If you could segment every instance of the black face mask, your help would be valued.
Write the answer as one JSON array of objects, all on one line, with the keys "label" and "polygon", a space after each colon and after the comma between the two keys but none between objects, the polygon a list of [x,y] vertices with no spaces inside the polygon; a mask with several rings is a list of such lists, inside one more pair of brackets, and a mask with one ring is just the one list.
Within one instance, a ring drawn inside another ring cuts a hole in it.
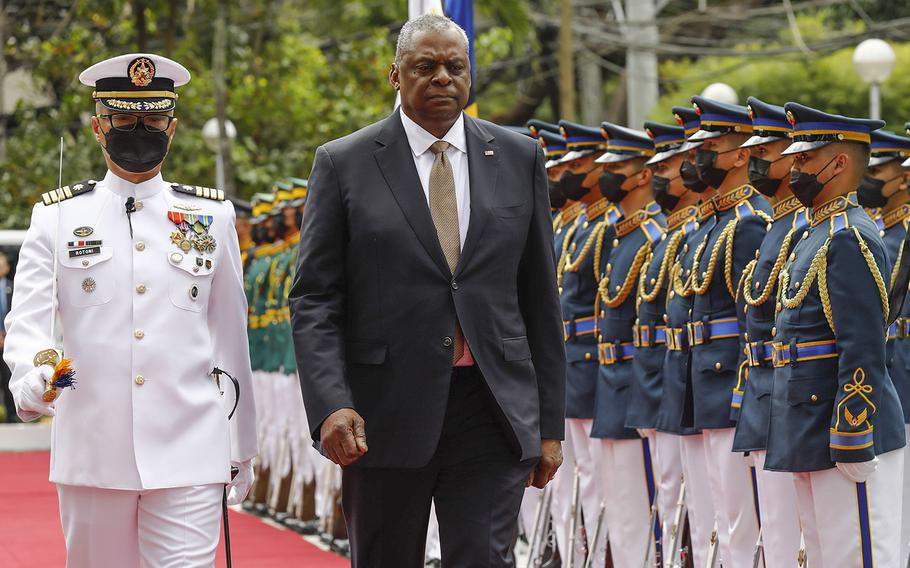
[{"label": "black face mask", "polygon": [[604,171],[598,179],[599,187],[602,196],[612,203],[620,203],[628,194],[630,190],[626,190],[621,186],[630,178],[622,174],[612,172]]},{"label": "black face mask", "polygon": [[708,185],[698,177],[696,166],[691,161],[685,160],[680,167],[680,173],[683,180],[683,185],[690,191],[697,193],[702,193],[707,190]]},{"label": "black face mask", "polygon": [[138,127],[131,131],[120,131],[113,128],[105,134],[105,149],[113,162],[118,166],[126,171],[133,173],[142,173],[152,170],[163,161],[168,151],[169,138],[166,132],[150,132],[143,128]]},{"label": "black face mask", "polygon": [[562,193],[560,180],[552,181],[554,180],[548,180],[548,192],[551,209],[559,209],[564,206],[567,200],[566,196]]},{"label": "black face mask", "polygon": [[588,188],[583,187],[582,183],[586,177],[593,169],[586,172],[578,173],[574,173],[570,171],[565,171],[560,178],[559,182],[561,191],[568,199],[576,201],[585,196],[589,192]]},{"label": "black face mask", "polygon": [[837,175],[830,177],[826,182],[822,183],[818,181],[817,176],[827,168],[836,159],[836,155],[824,166],[819,171],[814,174],[801,171],[791,170],[790,177],[790,187],[793,193],[804,207],[811,207],[814,199],[822,190],[826,184]]},{"label": "black face mask", "polygon": [[665,211],[668,212],[676,208],[681,198],[680,196],[675,196],[669,193],[669,185],[673,178],[671,179],[655,175],[652,178],[652,194],[656,203]]},{"label": "black face mask", "polygon": [[900,174],[888,180],[881,180],[867,176],[864,176],[857,191],[857,199],[859,204],[864,207],[871,208],[878,208],[883,207],[887,204],[888,198],[883,193],[884,186],[894,180],[904,175]]},{"label": "black face mask", "polygon": [[252,232],[252,238],[255,244],[259,245],[266,242],[266,231],[265,227],[260,224],[258,224],[253,227]]},{"label": "black face mask", "polygon": [[783,179],[771,178],[769,175],[771,165],[781,159],[770,161],[754,156],[750,156],[747,172],[750,184],[767,197],[773,197],[781,186]]},{"label": "black face mask", "polygon": [[719,189],[724,180],[728,174],[729,170],[717,168],[716,163],[718,156],[735,150],[739,150],[739,147],[721,152],[710,150],[696,149],[695,165],[698,175],[708,186]]}]

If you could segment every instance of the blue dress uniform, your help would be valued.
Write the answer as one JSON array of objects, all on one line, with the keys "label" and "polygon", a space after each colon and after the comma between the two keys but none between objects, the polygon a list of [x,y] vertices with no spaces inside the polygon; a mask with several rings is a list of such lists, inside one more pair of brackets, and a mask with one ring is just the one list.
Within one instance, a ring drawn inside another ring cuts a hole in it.
[{"label": "blue dress uniform", "polygon": [[[712,199],[716,212],[716,223],[696,247],[687,283],[694,293],[687,330],[691,356],[684,423],[703,430],[709,479],[714,503],[722,559],[734,566],[744,565],[751,561],[758,534],[758,509],[751,470],[742,457],[731,453],[734,433],[730,407],[733,389],[745,364],[741,330],[745,328],[743,302],[737,300],[736,287],[747,263],[753,259],[765,235],[771,211],[768,201],[748,183],[732,189],[722,183],[716,189],[725,191]],[[750,134],[753,126],[746,107],[726,104],[696,96],[692,98],[694,107],[701,117],[700,130],[692,136],[692,140],[709,140],[733,134]]]},{"label": "blue dress uniform", "polygon": [[[667,215],[664,235],[653,248],[652,254],[640,270],[637,294],[636,319],[632,332],[633,345],[636,349],[625,419],[625,427],[636,429],[656,429],[663,390],[663,371],[666,348],[666,327],[665,323],[667,287],[671,265],[685,235],[693,230],[698,207],[691,205]],[[650,166],[680,153],[686,138],[683,127],[666,125],[653,122],[645,122],[645,130],[655,143],[655,155],[645,164]]]},{"label": "blue dress uniform", "polygon": [[[733,391],[731,406],[733,415],[737,420],[733,452],[747,452],[766,449],[768,424],[770,417],[770,396],[773,384],[772,345],[774,333],[775,300],[780,269],[792,249],[807,229],[808,212],[797,198],[789,196],[774,204],[771,224],[756,256],[746,267],[739,285],[738,293],[746,303],[743,336],[746,364]],[[787,139],[791,130],[783,108],[749,97],[749,108],[753,117],[754,136],[742,146],[749,147]]]},{"label": "blue dress uniform", "polygon": [[[598,514],[602,498],[598,481],[599,461],[599,445],[590,439],[590,429],[594,413],[594,402],[598,368],[597,347],[595,337],[594,304],[598,282],[594,269],[600,265],[595,260],[596,253],[605,254],[609,253],[594,246],[605,229],[621,217],[621,210],[604,199],[600,199],[578,210],[570,207],[564,215],[561,237],[563,242],[557,255],[557,276],[565,331],[567,362],[566,405],[566,460],[570,463],[574,460],[580,479],[580,501],[584,514],[584,528],[590,536],[595,533]],[[567,152],[559,161],[568,162],[590,155],[602,153],[606,147],[606,142],[598,129],[560,120],[560,130],[567,143]],[[571,494],[562,499],[556,492],[553,503],[553,523],[559,536],[568,534]],[[559,542],[561,552],[567,553],[567,543]],[[572,465],[560,469],[572,476]],[[597,559],[605,555],[605,549],[597,550]]]},{"label": "blue dress uniform", "polygon": [[[849,567],[878,565],[899,566],[904,560],[898,560],[900,504],[903,451],[905,436],[902,408],[887,370],[885,358],[885,318],[888,311],[887,289],[890,266],[878,228],[857,204],[853,193],[812,205],[808,235],[798,243],[781,271],[773,357],[775,369],[766,469],[797,472],[794,477],[803,529],[816,525],[824,564]],[[882,127],[882,121],[853,119],[825,113],[790,102],[785,107],[794,126],[793,143],[785,153],[809,153],[829,144],[870,144],[870,131]],[[878,468],[869,475],[859,474],[851,462],[867,462],[876,459]]]},{"label": "blue dress uniform", "polygon": [[[601,485],[613,560],[617,566],[640,566],[645,560],[646,549],[640,544],[659,523],[649,526],[649,509],[654,502],[655,490],[652,456],[647,437],[642,440],[634,429],[626,428],[624,422],[633,370],[632,361],[636,351],[632,338],[635,321],[636,294],[640,270],[664,232],[664,215],[653,200],[637,211],[624,211],[624,218],[603,231],[596,246],[609,251],[609,256],[601,253],[596,260],[600,276],[594,308],[596,314],[599,363],[592,437],[601,439]],[[607,141],[607,151],[596,162],[613,164],[637,160],[640,168],[645,168],[643,162],[654,155],[652,140],[644,133],[604,122],[601,130]],[[650,191],[644,187],[634,191]]]}]

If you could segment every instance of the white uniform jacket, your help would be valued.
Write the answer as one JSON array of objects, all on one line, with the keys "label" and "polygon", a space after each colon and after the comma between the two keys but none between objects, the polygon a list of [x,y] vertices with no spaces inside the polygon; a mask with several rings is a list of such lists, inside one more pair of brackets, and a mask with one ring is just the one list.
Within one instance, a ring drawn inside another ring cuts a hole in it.
[{"label": "white uniform jacket", "polygon": [[[127,490],[153,489],[229,482],[230,461],[243,461],[257,454],[256,420],[246,331],[247,307],[242,284],[242,271],[232,203],[178,193],[160,177],[133,185],[110,172],[91,191],[51,205],[37,204],[21,252],[15,280],[16,295],[6,321],[8,332],[4,356],[12,370],[11,389],[15,398],[37,352],[52,347],[51,326],[54,239],[58,266],[59,329],[62,333],[64,356],[73,361],[77,387],[60,392],[53,422],[50,480],[55,483]],[[212,217],[208,232],[216,241],[214,252],[184,251],[170,238],[177,225],[167,216],[169,211]],[[228,378],[222,380],[223,397],[210,373],[215,365],[239,379],[242,398],[229,427],[227,415],[235,397]],[[101,241],[100,250],[88,255],[70,255],[81,241]],[[124,204],[132,195],[137,209],[131,214],[132,236]],[[38,416],[20,410],[21,418],[31,421]]]}]

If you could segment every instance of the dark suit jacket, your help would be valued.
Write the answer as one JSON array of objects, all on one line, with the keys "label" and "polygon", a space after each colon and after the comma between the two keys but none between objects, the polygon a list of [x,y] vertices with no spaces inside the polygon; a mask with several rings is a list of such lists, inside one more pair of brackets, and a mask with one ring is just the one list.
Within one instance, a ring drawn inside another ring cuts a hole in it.
[{"label": "dark suit jacket", "polygon": [[334,411],[354,407],[365,419],[369,451],[356,465],[379,467],[420,467],[428,463],[435,452],[444,418],[452,371],[451,339],[456,329],[456,314],[475,359],[520,448],[522,460],[540,456],[540,438],[564,438],[565,360],[543,153],[531,139],[484,121],[465,116],[472,214],[459,264],[453,276],[443,255],[398,110],[388,118],[317,149],[302,230],[297,270],[290,297],[294,339],[305,408],[317,443],[322,422]]}]

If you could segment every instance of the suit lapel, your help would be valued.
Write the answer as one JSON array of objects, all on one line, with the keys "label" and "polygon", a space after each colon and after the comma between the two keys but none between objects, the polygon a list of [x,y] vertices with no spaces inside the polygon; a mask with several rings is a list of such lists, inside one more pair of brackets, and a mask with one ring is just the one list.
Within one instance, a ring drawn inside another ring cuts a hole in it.
[{"label": "suit lapel", "polygon": [[465,124],[469,170],[469,189],[471,200],[471,214],[466,238],[455,274],[456,278],[464,269],[478,245],[485,226],[491,215],[491,207],[497,184],[499,157],[496,152],[497,147],[492,144],[494,138],[473,119],[466,115],[464,120]]},{"label": "suit lapel", "polygon": [[386,182],[394,195],[397,202],[423,247],[443,274],[448,278],[451,274],[439,242],[427,202],[414,162],[413,154],[409,145],[399,114],[400,110],[396,110],[385,122],[376,140],[381,146],[374,152],[374,156]]}]

